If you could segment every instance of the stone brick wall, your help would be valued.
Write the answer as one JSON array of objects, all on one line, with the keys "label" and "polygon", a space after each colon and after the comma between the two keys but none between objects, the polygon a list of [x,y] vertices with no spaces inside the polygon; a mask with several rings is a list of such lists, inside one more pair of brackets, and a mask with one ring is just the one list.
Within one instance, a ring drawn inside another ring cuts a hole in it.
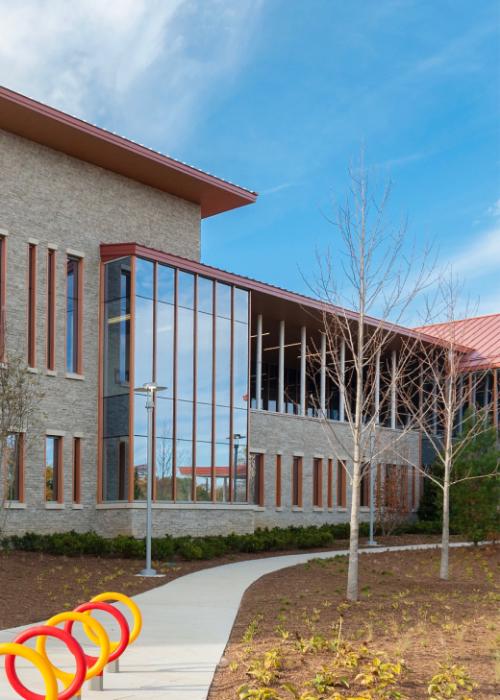
[{"label": "stone brick wall", "polygon": [[[347,499],[346,508],[340,508],[336,505],[337,489],[337,460],[346,460],[348,464],[352,463],[350,459],[352,440],[347,423],[330,421],[327,429],[318,419],[263,411],[250,411],[250,450],[263,453],[265,481],[265,508],[255,512],[255,527],[318,525],[325,523],[347,522],[349,518],[350,500],[351,495],[347,479]],[[402,464],[400,453],[407,450],[409,458],[419,460],[419,436],[415,433],[408,433],[398,442],[396,450],[390,448],[392,441],[402,435],[397,431],[381,428],[380,439],[385,445],[384,462]],[[291,477],[293,455],[302,456],[303,482],[303,506],[299,509],[291,507],[292,491]],[[313,461],[317,456],[323,459],[323,508],[313,507]],[[327,509],[327,462],[329,458],[333,459],[334,508]],[[282,508],[276,508],[276,454],[281,454],[282,472],[281,492],[282,496]],[[369,518],[369,508],[362,508],[361,521]]]},{"label": "stone brick wall", "polygon": [[[97,436],[99,243],[134,242],[193,259],[200,259],[200,213],[199,206],[0,130],[0,229],[7,230],[7,345],[10,352],[27,355],[27,247],[30,239],[37,241],[37,317],[36,330],[37,368],[45,395],[38,413],[38,424],[27,440],[25,467],[26,508],[11,509],[0,515],[0,526],[7,532],[19,532],[30,529],[46,532],[74,529],[84,531],[96,526]],[[83,377],[79,379],[66,378],[65,364],[66,256],[68,249],[84,253]],[[64,435],[64,509],[46,508],[44,501],[44,435],[54,430]],[[47,250],[49,244],[57,247],[56,328],[56,375],[52,376],[45,371]],[[72,508],[72,437],[82,435],[82,508]],[[115,514],[114,533],[130,525],[130,516]]]}]

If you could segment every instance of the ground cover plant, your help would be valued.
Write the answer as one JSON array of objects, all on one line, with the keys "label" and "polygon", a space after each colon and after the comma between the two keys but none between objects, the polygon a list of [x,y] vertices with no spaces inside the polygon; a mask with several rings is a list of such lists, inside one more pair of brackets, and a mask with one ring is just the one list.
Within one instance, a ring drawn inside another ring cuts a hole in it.
[{"label": "ground cover plant", "polygon": [[360,601],[353,603],[345,600],[346,558],[319,559],[265,576],[248,589],[243,600],[225,654],[214,679],[208,700],[393,700],[406,698],[410,700],[490,700],[498,695],[500,657],[499,580],[500,552],[496,546],[452,549],[450,555],[451,581],[439,580],[440,551],[398,552],[363,555],[360,579]]}]

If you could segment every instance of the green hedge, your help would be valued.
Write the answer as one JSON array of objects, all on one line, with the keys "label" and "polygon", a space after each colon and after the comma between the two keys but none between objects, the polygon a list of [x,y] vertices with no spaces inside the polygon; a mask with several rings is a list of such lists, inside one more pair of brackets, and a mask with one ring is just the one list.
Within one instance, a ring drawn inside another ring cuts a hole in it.
[{"label": "green hedge", "polygon": [[[325,548],[333,545],[335,541],[349,539],[349,524],[327,524],[320,526],[257,529],[254,534],[239,535],[195,537],[172,537],[168,535],[153,539],[152,546],[153,558],[158,561],[168,561],[173,559],[190,560],[212,559],[230,554]],[[6,549],[11,549],[69,556],[79,556],[86,555],[136,559],[145,557],[145,540],[122,535],[109,539],[92,532],[80,534],[74,531],[44,535],[29,532],[21,536],[13,536],[2,539],[1,544]],[[440,524],[429,522],[415,522],[406,524],[398,529],[398,534],[440,534]],[[360,526],[360,535],[366,537],[368,534],[368,524],[363,522]]]}]

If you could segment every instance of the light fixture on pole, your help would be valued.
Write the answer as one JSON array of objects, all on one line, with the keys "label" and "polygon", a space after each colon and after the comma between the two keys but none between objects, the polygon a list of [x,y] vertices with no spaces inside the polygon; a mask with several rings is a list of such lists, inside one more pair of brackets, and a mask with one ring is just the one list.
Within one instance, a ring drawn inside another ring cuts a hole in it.
[{"label": "light fixture on pole", "polygon": [[[245,436],[239,433],[235,433],[232,435],[234,446],[234,469],[235,479],[237,474],[238,458],[239,445],[239,441],[245,438]],[[232,436],[228,436],[226,439],[230,441]]]},{"label": "light fixture on pole", "polygon": [[155,393],[166,390],[166,387],[160,386],[154,382],[150,382],[134,389],[134,393],[146,395],[147,425],[147,483],[146,487],[147,491],[146,544],[146,566],[138,575],[145,577],[153,577],[158,575],[155,569],[152,568],[151,555],[152,525],[153,459],[153,411],[155,403]]}]

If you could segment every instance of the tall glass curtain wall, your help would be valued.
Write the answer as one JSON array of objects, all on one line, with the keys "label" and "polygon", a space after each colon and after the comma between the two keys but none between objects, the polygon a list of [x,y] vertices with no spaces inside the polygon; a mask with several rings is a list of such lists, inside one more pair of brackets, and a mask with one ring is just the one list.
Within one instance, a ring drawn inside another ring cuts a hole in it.
[{"label": "tall glass curtain wall", "polygon": [[[247,501],[248,313],[248,292],[229,285],[141,258],[135,258],[134,343],[133,383],[136,388],[152,380],[167,389],[157,394],[154,421],[155,498],[159,501]],[[120,440],[127,446],[122,449],[124,459],[128,457],[129,394],[133,405],[133,499],[144,500],[146,491],[147,443],[147,418],[144,395],[131,393],[128,375],[130,316],[130,259],[106,264],[105,307],[116,302],[116,288],[124,289],[128,295],[128,302],[121,297],[120,310],[106,310],[105,319],[104,499],[109,500],[125,500],[112,484],[120,481]],[[125,266],[129,271],[129,286],[116,282]],[[128,377],[123,392],[113,379],[121,373]],[[128,482],[121,491],[128,492]],[[124,316],[123,322],[113,319]]]}]

